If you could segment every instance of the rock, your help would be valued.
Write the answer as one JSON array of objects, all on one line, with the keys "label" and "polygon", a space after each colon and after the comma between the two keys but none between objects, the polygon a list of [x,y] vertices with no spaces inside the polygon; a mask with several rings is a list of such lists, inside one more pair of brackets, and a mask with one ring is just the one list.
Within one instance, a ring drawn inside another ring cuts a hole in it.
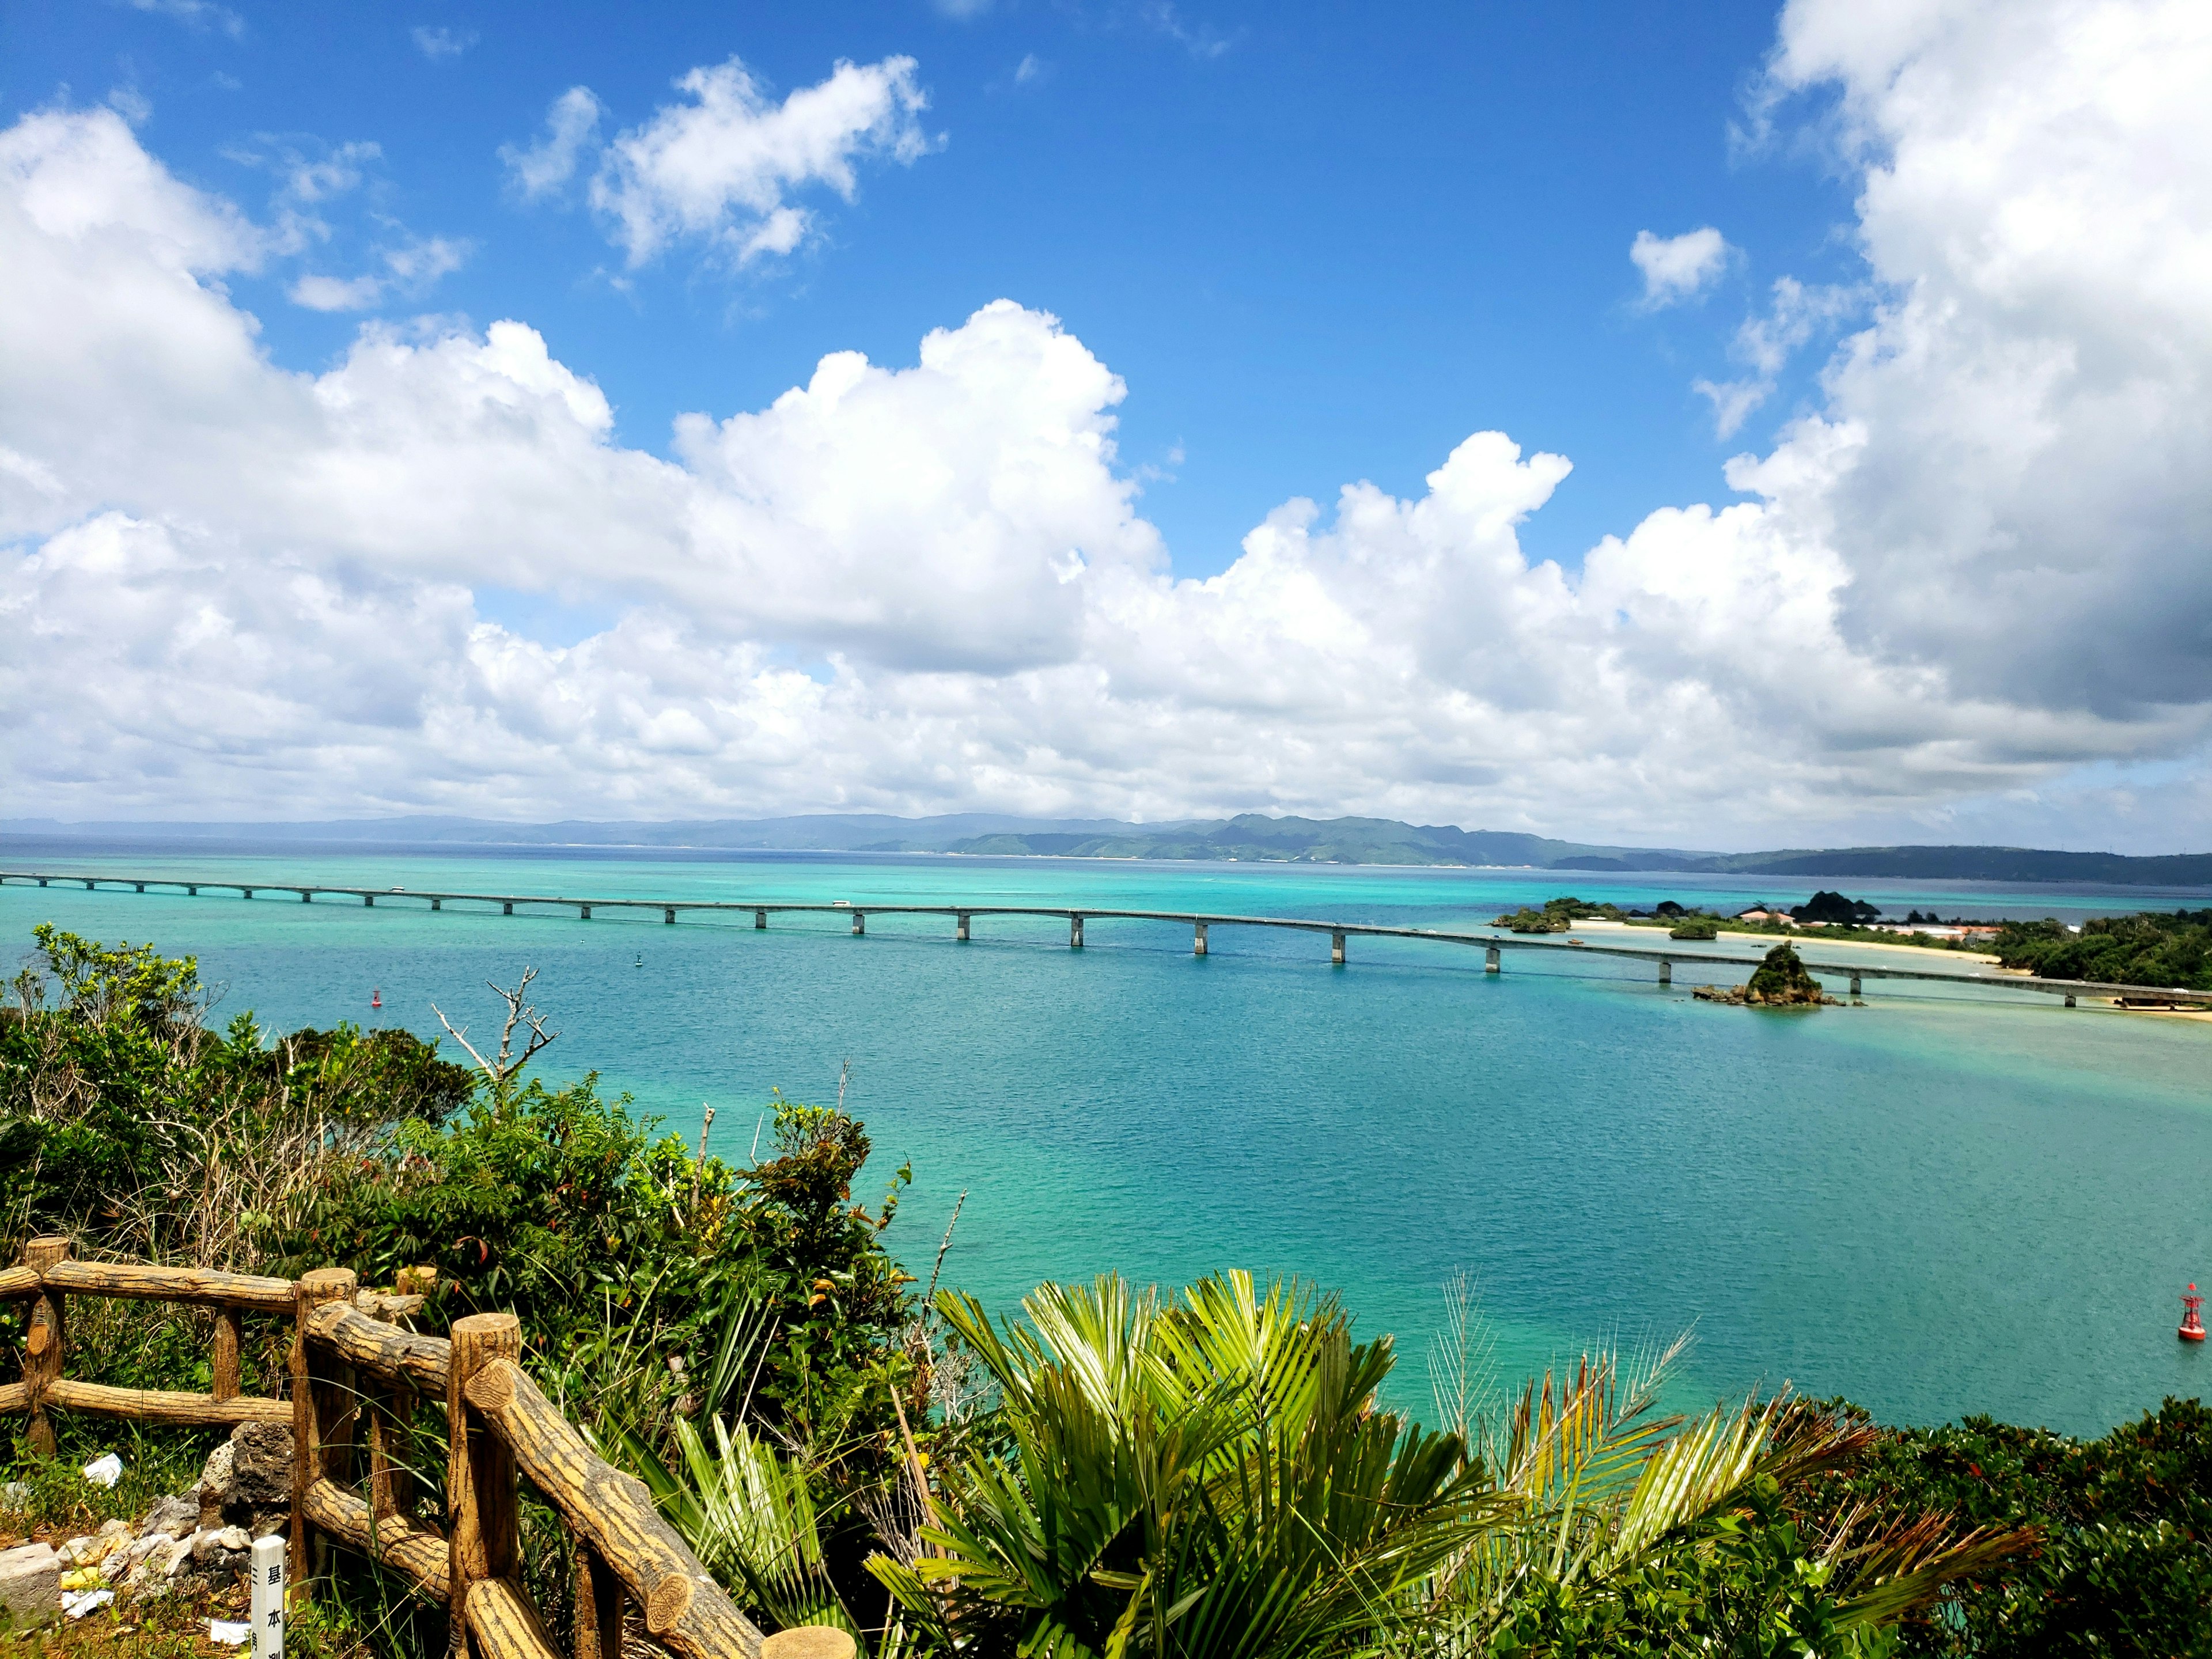
[{"label": "rock", "polygon": [[1741,1006],[1775,1007],[1811,1007],[1838,1005],[1837,1000],[1826,996],[1788,943],[1775,945],[1746,985],[1724,989],[1710,984],[1695,988],[1692,994],[1698,1000]]},{"label": "rock", "polygon": [[20,1630],[40,1626],[58,1620],[61,1611],[61,1562],[52,1549],[44,1543],[33,1543],[0,1552],[0,1613],[4,1613],[10,1628]]},{"label": "rock", "polygon": [[290,1429],[274,1424],[244,1424],[235,1428],[229,1441],[216,1448],[204,1468],[199,1492],[198,1519],[203,1530],[214,1524],[244,1528],[252,1538],[288,1531],[291,1498],[293,1443]]},{"label": "rock", "polygon": [[200,1527],[219,1527],[222,1524],[222,1500],[234,1478],[234,1449],[228,1439],[212,1450],[204,1465],[198,1490],[200,1505]]},{"label": "rock", "polygon": [[141,1530],[146,1534],[165,1533],[176,1536],[189,1534],[198,1528],[201,1507],[198,1496],[170,1495],[160,1500],[142,1522]]},{"label": "rock", "polygon": [[[191,1559],[191,1538],[179,1539],[167,1534],[151,1534],[143,1537],[124,1552],[119,1588],[125,1600],[165,1595],[170,1589],[179,1567]],[[112,1570],[107,1577],[114,1583],[118,1577]]]},{"label": "rock", "polygon": [[229,1527],[216,1531],[203,1531],[194,1540],[194,1555],[196,1559],[206,1559],[214,1553],[235,1553],[242,1554],[250,1551],[252,1540],[243,1528]]},{"label": "rock", "polygon": [[252,1540],[243,1528],[233,1527],[200,1531],[185,1541],[187,1553],[173,1568],[173,1577],[179,1584],[188,1581],[219,1589],[227,1587],[250,1567]]}]

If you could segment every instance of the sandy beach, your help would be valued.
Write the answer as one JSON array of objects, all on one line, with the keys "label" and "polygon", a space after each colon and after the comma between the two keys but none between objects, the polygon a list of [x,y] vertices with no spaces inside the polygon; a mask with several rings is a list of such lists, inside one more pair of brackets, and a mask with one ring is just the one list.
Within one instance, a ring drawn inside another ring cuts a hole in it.
[{"label": "sandy beach", "polygon": [[[1772,934],[1723,929],[1714,941],[1679,941],[1683,944],[1736,942],[1768,945],[1779,942],[1791,943],[1802,950],[1808,947],[1911,952],[1916,957],[1995,966],[1999,959],[1992,954],[1963,951],[1938,951],[1900,942],[1897,944],[1802,934],[1783,939]],[[1632,936],[1666,938],[1662,930],[1600,919],[1587,919],[1575,923],[1574,933],[1606,929]]]}]

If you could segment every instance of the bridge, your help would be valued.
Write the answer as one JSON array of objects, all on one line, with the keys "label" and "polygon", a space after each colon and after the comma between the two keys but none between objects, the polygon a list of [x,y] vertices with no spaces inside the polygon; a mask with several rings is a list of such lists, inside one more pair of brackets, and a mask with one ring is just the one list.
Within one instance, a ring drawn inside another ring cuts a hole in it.
[{"label": "bridge", "polygon": [[[1501,972],[1507,951],[1548,951],[1655,963],[1658,984],[1671,985],[1675,965],[1752,968],[1758,958],[1683,949],[1679,943],[1635,945],[1488,931],[1464,932],[1314,919],[1102,908],[690,900],[483,893],[199,878],[0,871],[0,887],[9,884],[93,890],[179,891],[190,896],[227,892],[247,900],[283,895],[306,903],[322,899],[424,905],[433,912],[455,903],[484,914],[495,905],[501,915],[572,912],[582,921],[605,912],[658,913],[667,926],[684,915],[750,915],[754,929],[767,929],[771,916],[815,914],[848,919],[852,934],[864,937],[869,915],[924,915],[950,919],[957,943],[970,942],[975,917],[1052,918],[1066,921],[1070,948],[1084,947],[1085,921],[1147,921],[1189,926],[1194,955],[1208,954],[1210,931],[1217,927],[1267,929],[1329,936],[1331,964],[1347,966],[1350,939],[1402,939],[1484,951],[1486,972]],[[1865,980],[1919,981],[2057,996],[2072,1008],[2080,996],[2140,999],[2212,1009],[2212,993],[2029,976],[2014,973],[1912,968],[1856,962],[1832,963],[1804,959],[1806,969],[1817,976],[1846,981],[1851,996],[1861,997]]]}]

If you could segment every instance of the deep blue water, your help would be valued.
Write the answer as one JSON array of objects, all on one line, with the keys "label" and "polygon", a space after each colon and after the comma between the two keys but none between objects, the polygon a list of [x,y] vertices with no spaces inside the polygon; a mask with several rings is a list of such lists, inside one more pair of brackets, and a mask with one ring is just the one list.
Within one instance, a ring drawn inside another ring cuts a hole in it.
[{"label": "deep blue water", "polygon": [[[842,1060],[878,1150],[866,1186],[910,1159],[916,1179],[892,1238],[924,1274],[957,1195],[967,1192],[945,1277],[1003,1307],[1038,1279],[1108,1270],[1169,1285],[1226,1265],[1303,1273],[1341,1291],[1365,1329],[1398,1336],[1401,1399],[1426,1404],[1422,1355],[1454,1271],[1474,1277],[1507,1380],[1598,1341],[1697,1334],[1674,1395],[1683,1403],[1763,1383],[1850,1395],[1893,1419],[1937,1421],[1974,1411],[2087,1432],[2203,1386],[2207,1356],[2174,1340],[2183,1285],[2211,1278],[2212,1024],[2060,1008],[2053,999],[1869,983],[1868,1006],[1784,1016],[1696,1004],[1638,964],[1519,953],[1487,977],[1476,951],[1355,938],[1347,969],[1328,967],[1325,939],[1217,930],[1203,960],[1177,926],[1093,921],[1079,953],[1055,921],[977,920],[975,943],[956,946],[943,919],[873,917],[862,939],[832,916],[660,925],[657,918],[530,916],[0,887],[0,940],[11,963],[38,921],[193,954],[228,992],[218,1018],[250,1006],[270,1028],[380,1019],[437,1036],[431,1001],[482,1032],[498,1006],[483,984],[537,966],[537,1000],[563,1034],[544,1059],[553,1077],[594,1069],[690,1137],[713,1102],[714,1150],[742,1158],[771,1091],[831,1099]],[[247,855],[7,854],[4,865],[489,890],[760,900],[1077,904],[1462,926],[1563,890],[1622,902],[1802,898],[1794,884],[1641,876],[811,855],[738,858],[301,853]],[[1858,882],[1845,889],[1893,910],[2069,915],[2207,901],[2181,894]]]}]

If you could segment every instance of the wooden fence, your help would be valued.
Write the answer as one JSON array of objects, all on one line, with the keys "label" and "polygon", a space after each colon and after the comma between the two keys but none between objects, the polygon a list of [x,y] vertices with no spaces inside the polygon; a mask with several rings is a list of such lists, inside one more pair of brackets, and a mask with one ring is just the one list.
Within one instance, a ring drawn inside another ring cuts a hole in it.
[{"label": "wooden fence", "polygon": [[[575,1542],[574,1659],[617,1659],[625,1601],[635,1605],[652,1638],[684,1659],[763,1658],[853,1652],[843,1633],[814,1629],[766,1638],[729,1600],[654,1506],[644,1483],[604,1462],[520,1369],[520,1323],[512,1314],[474,1315],[455,1322],[450,1340],[416,1334],[390,1322],[419,1306],[435,1275],[428,1268],[404,1274],[394,1292],[362,1291],[351,1269],[313,1269],[297,1281],[197,1269],[71,1260],[66,1237],[39,1237],[25,1244],[21,1265],[0,1270],[0,1300],[32,1299],[21,1381],[0,1386],[0,1413],[29,1413],[31,1445],[43,1455],[54,1452],[52,1413],[69,1410],[168,1425],[286,1424],[294,1441],[289,1577],[295,1595],[310,1594],[333,1543],[362,1553],[410,1580],[420,1595],[447,1605],[456,1638],[465,1630],[481,1659],[556,1659],[556,1651],[520,1579],[518,1484],[525,1476],[560,1515]],[[104,1387],[64,1376],[67,1298],[76,1295],[149,1299],[210,1307],[215,1314],[210,1393],[200,1394]],[[417,1518],[421,1486],[400,1454],[416,1406],[425,1397],[443,1401],[450,1438],[441,1531]],[[240,1393],[241,1319],[250,1315],[273,1316],[289,1322],[289,1400]]]}]

